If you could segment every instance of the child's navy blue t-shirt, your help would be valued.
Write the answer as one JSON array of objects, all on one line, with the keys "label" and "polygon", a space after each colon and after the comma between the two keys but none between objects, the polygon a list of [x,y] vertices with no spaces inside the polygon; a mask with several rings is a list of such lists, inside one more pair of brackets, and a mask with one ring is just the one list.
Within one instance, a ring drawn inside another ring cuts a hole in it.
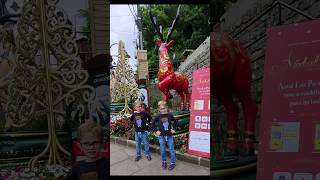
[{"label": "child's navy blue t-shirt", "polygon": [[171,129],[176,130],[176,127],[177,121],[171,113],[167,113],[169,114],[159,114],[159,115],[155,117],[155,119],[152,124],[153,124],[153,128],[155,132],[159,130],[161,132],[160,136],[172,136]]},{"label": "child's navy blue t-shirt", "polygon": [[66,178],[66,180],[81,180],[85,179],[92,180],[104,180],[108,179],[110,171],[109,168],[108,161],[104,158],[102,158],[98,160],[93,162],[80,161],[75,164],[72,168],[70,172]]},{"label": "child's navy blue t-shirt", "polygon": [[135,131],[137,132],[141,132],[148,131],[148,127],[152,120],[152,117],[146,112],[141,112],[139,113],[133,113],[130,119],[131,121],[134,125]]}]

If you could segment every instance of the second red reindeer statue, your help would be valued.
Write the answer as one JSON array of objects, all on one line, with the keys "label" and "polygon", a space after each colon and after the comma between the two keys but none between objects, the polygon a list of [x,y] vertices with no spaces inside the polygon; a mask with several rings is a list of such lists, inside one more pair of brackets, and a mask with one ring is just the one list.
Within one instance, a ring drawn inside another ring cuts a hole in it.
[{"label": "second red reindeer statue", "polygon": [[238,107],[233,98],[233,94],[238,98],[243,108],[245,121],[245,134],[244,149],[245,155],[254,155],[255,124],[257,111],[257,107],[251,96],[251,64],[250,59],[244,48],[242,48],[238,42],[231,38],[228,34],[220,32],[212,32],[210,38],[210,55],[212,68],[211,77],[211,81],[213,84],[213,90],[212,92],[215,98],[219,100],[225,108],[227,116],[227,153],[224,154],[228,156],[239,155],[238,130]]}]

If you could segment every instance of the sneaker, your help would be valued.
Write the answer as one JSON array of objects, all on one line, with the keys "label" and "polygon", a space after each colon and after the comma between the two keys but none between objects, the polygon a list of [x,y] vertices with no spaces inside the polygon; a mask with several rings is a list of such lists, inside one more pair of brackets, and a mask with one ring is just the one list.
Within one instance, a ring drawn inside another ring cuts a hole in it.
[{"label": "sneaker", "polygon": [[175,164],[170,164],[169,168],[167,169],[169,170],[173,170],[175,168]]},{"label": "sneaker", "polygon": [[167,168],[167,163],[166,162],[162,162],[162,168],[165,169]]},{"label": "sneaker", "polygon": [[135,161],[139,161],[141,158],[142,157],[138,156],[135,158]]},{"label": "sneaker", "polygon": [[146,157],[150,162],[151,160],[152,159],[150,155],[146,156]]}]

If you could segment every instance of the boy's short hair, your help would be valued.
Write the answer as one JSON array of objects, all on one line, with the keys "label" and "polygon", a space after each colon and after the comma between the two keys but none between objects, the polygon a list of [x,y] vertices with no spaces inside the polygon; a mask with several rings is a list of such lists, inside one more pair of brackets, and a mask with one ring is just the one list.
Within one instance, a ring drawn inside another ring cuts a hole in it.
[{"label": "boy's short hair", "polygon": [[169,107],[167,105],[167,102],[165,101],[159,101],[158,103],[158,107],[163,106]]},{"label": "boy's short hair", "polygon": [[85,123],[82,124],[78,127],[77,132],[78,134],[78,138],[79,140],[83,138],[84,134],[88,134],[90,133],[94,135],[96,137],[97,137],[102,140],[103,136],[102,138],[102,128],[100,124],[95,122],[92,120],[86,120]]}]

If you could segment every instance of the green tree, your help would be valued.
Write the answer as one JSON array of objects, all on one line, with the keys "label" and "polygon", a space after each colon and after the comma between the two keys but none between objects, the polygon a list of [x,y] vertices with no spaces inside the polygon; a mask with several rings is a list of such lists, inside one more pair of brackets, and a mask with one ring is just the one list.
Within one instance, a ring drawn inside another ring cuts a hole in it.
[{"label": "green tree", "polygon": [[[173,61],[173,63],[176,70],[179,66],[182,59],[182,54],[185,49],[195,49],[209,36],[210,32],[209,20],[210,12],[209,5],[182,5],[180,12],[180,16],[178,20],[172,35],[171,38],[175,42],[173,47],[170,52],[170,56]],[[155,40],[160,38],[156,32],[151,22],[149,14],[149,8],[144,5],[141,9],[141,16],[143,23],[143,30],[144,46],[147,51],[148,49],[148,61],[149,75],[150,79],[157,78],[158,66],[158,49],[155,44]],[[152,13],[156,19],[157,26],[162,26],[162,32],[164,37],[166,37],[173,20],[175,18],[178,5],[157,5],[152,7]]]}]

